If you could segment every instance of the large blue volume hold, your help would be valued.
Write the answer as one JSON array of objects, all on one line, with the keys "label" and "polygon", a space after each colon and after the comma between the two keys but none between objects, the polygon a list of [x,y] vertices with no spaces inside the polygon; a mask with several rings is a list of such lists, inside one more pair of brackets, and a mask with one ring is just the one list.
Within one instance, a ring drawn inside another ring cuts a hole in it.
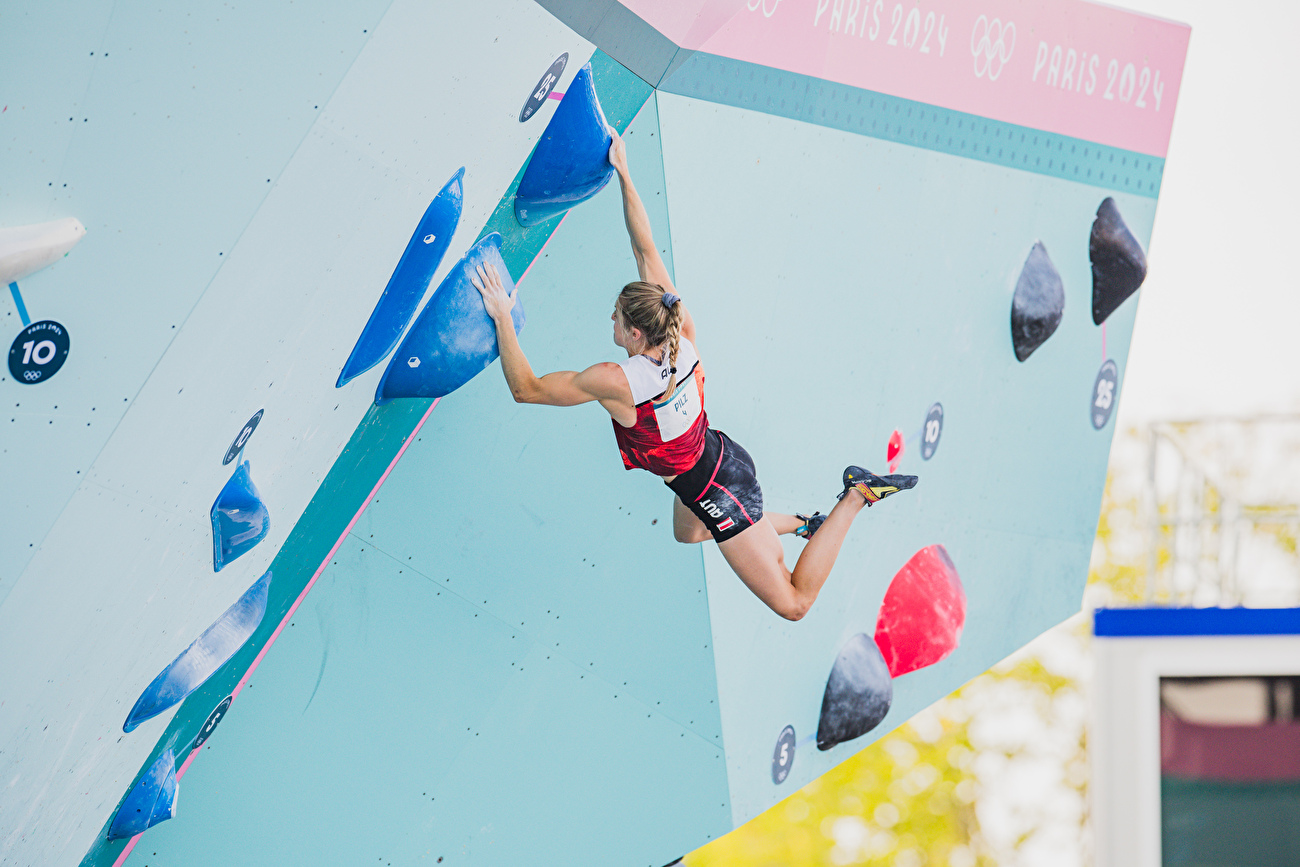
[{"label": "large blue volume hold", "polygon": [[424,213],[337,380],[336,387],[340,387],[379,363],[392,351],[415,312],[448,248],[461,216],[463,204],[463,179],[465,168],[461,167],[436,196]]},{"label": "large blue volume hold", "polygon": [[[493,232],[477,242],[449,272],[434,293],[391,360],[377,388],[375,402],[381,405],[395,398],[410,397],[436,398],[451,393],[491,364],[499,355],[495,326],[487,312],[480,293],[470,280],[478,265],[494,264],[507,293],[514,292],[514,285],[500,252],[501,234]],[[516,334],[522,329],[525,319],[522,302],[516,297],[512,318]]]},{"label": "large blue volume hold", "polygon": [[250,462],[244,461],[236,470],[217,497],[210,511],[213,534],[214,571],[219,571],[262,541],[269,532],[269,512],[252,480]]},{"label": "large blue volume hold", "polygon": [[124,839],[132,837],[161,822],[174,817],[177,803],[178,786],[175,770],[175,759],[173,751],[169,748],[160,755],[130,791],[119,808],[109,828],[108,839]]},{"label": "large blue volume hold", "polygon": [[520,225],[529,227],[562,213],[594,196],[611,178],[614,170],[607,160],[612,139],[592,81],[591,66],[589,62],[576,75],[547,126],[530,159],[516,192],[515,213]]},{"label": "large blue volume hold", "polygon": [[123,726],[124,732],[131,732],[143,722],[165,711],[186,698],[209,678],[247,642],[264,617],[272,574],[269,570],[171,663],[150,682],[132,708]]}]

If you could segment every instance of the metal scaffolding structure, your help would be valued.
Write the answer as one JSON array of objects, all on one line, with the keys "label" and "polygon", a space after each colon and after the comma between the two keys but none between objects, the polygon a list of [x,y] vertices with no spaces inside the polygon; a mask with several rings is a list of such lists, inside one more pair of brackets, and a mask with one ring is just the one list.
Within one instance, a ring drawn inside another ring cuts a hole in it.
[{"label": "metal scaffolding structure", "polygon": [[1239,418],[1208,418],[1154,423],[1146,433],[1146,473],[1143,509],[1147,558],[1145,597],[1150,604],[1270,607],[1300,604],[1300,559],[1297,555],[1297,539],[1300,535],[1300,415],[1265,415]]}]

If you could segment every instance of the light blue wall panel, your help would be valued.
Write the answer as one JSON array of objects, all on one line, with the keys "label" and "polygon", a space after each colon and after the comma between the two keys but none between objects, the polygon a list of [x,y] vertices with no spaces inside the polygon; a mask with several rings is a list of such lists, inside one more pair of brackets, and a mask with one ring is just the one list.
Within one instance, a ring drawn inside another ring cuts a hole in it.
[{"label": "light blue wall panel", "polygon": [[[73,215],[86,225],[87,235],[65,260],[18,283],[32,317],[61,321],[73,335],[69,362],[53,380],[38,386],[18,385],[0,368],[0,399],[5,407],[0,472],[10,490],[22,491],[0,521],[0,599],[4,599],[147,377],[282,171],[392,0],[326,5],[307,17],[294,3],[224,4],[94,3],[11,5],[0,13],[0,81],[5,81],[0,136],[0,226],[16,226]],[[20,326],[12,300],[6,291],[0,303],[5,349]]]},{"label": "light blue wall panel", "polygon": [[[0,525],[0,598],[4,599],[141,387],[264,200],[392,0],[321,4],[311,14],[284,0],[256,4],[85,2],[7,4],[0,15],[0,226],[9,227],[73,215],[85,224],[88,234],[67,258],[19,283],[32,319],[55,319],[69,328],[72,344],[69,360],[57,376],[37,387],[16,383],[0,367],[0,477],[13,492]],[[8,291],[0,297],[0,333],[5,351],[21,325]]]},{"label": "light blue wall panel", "polygon": [[[910,442],[899,471],[920,474],[919,486],[861,514],[812,613],[798,624],[781,622],[745,590],[711,544],[704,547],[735,821],[750,818],[1077,609],[1095,529],[1112,429],[1094,430],[1088,417],[1094,379],[1102,361],[1102,330],[1091,322],[1090,226],[1105,190],[784,119],[659,93],[678,288],[694,311],[707,378],[710,423],[734,436],[755,458],[770,511],[829,511],[843,468],[851,462],[884,472],[886,441],[895,428],[913,438],[933,401],[945,406],[943,435],[933,460],[921,461],[917,438]],[[961,573],[970,604],[961,648],[938,666],[896,679],[895,707],[874,734],[821,754],[805,739],[816,732],[822,692],[839,646],[855,632],[873,633],[879,604],[891,577],[920,547],[944,543]],[[1062,326],[1023,364],[1013,357],[1008,316],[1016,279],[1033,242],[1042,240],[1065,281],[1067,298]],[[772,749],[784,725],[793,724],[801,742],[790,778],[779,788],[770,780]],[[1107,349],[1123,371],[1136,304],[1132,298],[1107,322]],[[1149,241],[1155,202],[1149,198],[1115,195],[1121,210],[1144,247]],[[786,538],[787,561],[792,565],[804,543]]]}]

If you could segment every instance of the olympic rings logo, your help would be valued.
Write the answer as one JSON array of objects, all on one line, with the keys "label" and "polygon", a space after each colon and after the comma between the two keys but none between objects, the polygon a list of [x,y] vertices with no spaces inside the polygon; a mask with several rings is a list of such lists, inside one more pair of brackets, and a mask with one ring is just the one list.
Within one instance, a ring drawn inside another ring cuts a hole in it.
[{"label": "olympic rings logo", "polygon": [[761,6],[764,16],[770,18],[775,12],[781,0],[771,0],[771,9],[768,8],[768,0],[747,0],[747,7],[750,12],[757,11]]},{"label": "olympic rings logo", "polygon": [[990,81],[996,80],[1011,57],[1015,46],[1016,36],[1016,28],[1014,22],[1009,21],[1004,24],[998,17],[990,20],[982,13],[977,19],[971,35],[971,48],[974,60],[974,70],[977,77],[987,76]]},{"label": "olympic rings logo", "polygon": [[43,372],[34,370],[28,370],[23,373],[24,378],[29,382],[33,382],[41,378]]}]

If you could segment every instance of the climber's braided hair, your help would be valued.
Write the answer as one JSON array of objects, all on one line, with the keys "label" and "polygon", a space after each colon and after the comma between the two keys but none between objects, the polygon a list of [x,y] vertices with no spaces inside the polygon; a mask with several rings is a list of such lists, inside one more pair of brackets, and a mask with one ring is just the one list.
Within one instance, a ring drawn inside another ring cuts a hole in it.
[{"label": "climber's braided hair", "polygon": [[[626,285],[619,294],[616,305],[626,327],[640,329],[649,347],[659,347],[665,350],[670,371],[665,393],[670,394],[675,390],[677,379],[676,369],[683,318],[683,304],[675,295],[668,295],[661,285],[641,281],[634,281]],[[666,300],[672,302],[670,306],[665,304]]]}]

